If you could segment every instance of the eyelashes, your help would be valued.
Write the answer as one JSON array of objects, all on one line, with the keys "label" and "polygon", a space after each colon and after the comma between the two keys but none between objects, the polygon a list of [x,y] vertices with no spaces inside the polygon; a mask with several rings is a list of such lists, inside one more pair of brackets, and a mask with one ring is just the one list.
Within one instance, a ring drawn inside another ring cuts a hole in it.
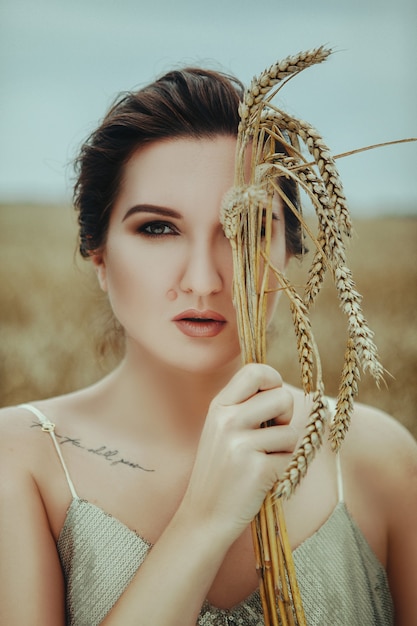
[{"label": "eyelashes", "polygon": [[155,238],[169,236],[173,236],[178,235],[177,229],[170,223],[158,220],[154,220],[145,223],[141,225],[136,229],[138,233],[150,238]]}]

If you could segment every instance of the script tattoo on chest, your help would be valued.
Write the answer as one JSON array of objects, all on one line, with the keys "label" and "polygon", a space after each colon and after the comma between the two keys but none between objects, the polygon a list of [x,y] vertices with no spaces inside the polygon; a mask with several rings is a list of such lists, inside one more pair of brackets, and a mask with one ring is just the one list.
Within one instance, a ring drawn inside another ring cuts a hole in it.
[{"label": "script tattoo on chest", "polygon": [[[153,472],[156,470],[147,468],[137,463],[128,460],[124,458],[118,449],[112,449],[105,445],[103,445],[96,447],[89,447],[83,444],[80,438],[75,438],[59,434],[55,430],[55,436],[58,442],[62,446],[68,444],[100,457],[102,458],[113,466],[119,465],[123,465],[133,469],[138,469],[147,472]],[[31,427],[41,427],[41,423],[33,422]]]}]

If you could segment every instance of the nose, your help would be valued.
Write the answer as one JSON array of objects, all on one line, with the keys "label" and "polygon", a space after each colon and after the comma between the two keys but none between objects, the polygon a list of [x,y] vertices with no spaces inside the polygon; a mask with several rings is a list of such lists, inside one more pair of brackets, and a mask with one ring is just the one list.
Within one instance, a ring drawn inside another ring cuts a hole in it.
[{"label": "nose", "polygon": [[215,246],[211,246],[209,242],[195,242],[191,249],[189,249],[187,255],[180,281],[180,289],[186,293],[193,293],[199,296],[207,296],[214,293],[218,293],[223,288],[223,280],[219,260],[215,252]]}]

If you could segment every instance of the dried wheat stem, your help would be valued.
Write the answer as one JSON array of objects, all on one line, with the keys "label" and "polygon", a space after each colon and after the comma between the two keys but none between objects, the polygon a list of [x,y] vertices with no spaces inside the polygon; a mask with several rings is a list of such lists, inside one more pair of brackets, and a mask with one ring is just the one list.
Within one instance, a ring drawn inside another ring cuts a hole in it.
[{"label": "dried wheat stem", "polygon": [[[279,530],[279,538],[282,545],[282,552],[287,563],[290,564],[292,561],[292,552],[288,537],[283,509],[282,502],[279,498],[274,504],[274,510],[276,521],[276,526]],[[307,626],[307,624],[303,608],[302,601],[295,573],[295,569],[290,566],[286,568],[292,592],[292,601],[298,626]]]},{"label": "dried wheat stem", "polygon": [[270,183],[275,192],[283,199],[286,207],[293,212],[300,222],[304,230],[309,236],[315,245],[318,246],[318,241],[297,207],[293,203],[284,192],[279,184],[279,177],[290,178],[309,195],[312,202],[317,210],[328,201],[324,189],[320,194],[317,190],[318,182],[314,187],[311,181],[312,176],[316,182],[318,177],[308,171],[308,174],[300,171],[301,166],[297,165],[294,159],[289,157],[282,158],[275,155],[270,159],[279,158],[279,162],[273,162],[268,165],[258,166],[257,170],[260,170],[258,186],[262,184],[262,177],[270,181]]},{"label": "dried wheat stem", "polygon": [[299,447],[296,449],[288,466],[280,478],[275,487],[275,496],[278,498],[282,496],[288,498],[293,494],[307,470],[317,451],[321,446],[327,418],[328,409],[328,405],[323,393],[322,389],[318,388],[313,395],[313,403],[312,408],[305,431],[304,437]]},{"label": "dried wheat stem", "polygon": [[347,345],[343,370],[338,395],[336,407],[336,411],[330,426],[330,439],[332,444],[332,448],[336,451],[339,449],[348,429],[353,409],[354,398],[357,394],[358,390],[358,381],[360,377],[358,365],[358,359],[353,338],[349,338]]},{"label": "dried wheat stem", "polygon": [[[324,255],[331,267],[341,307],[348,319],[349,334],[353,339],[364,371],[369,370],[378,383],[382,379],[383,369],[379,361],[376,347],[373,341],[373,334],[370,330],[363,315],[361,304],[361,297],[356,288],[351,271],[347,266],[345,248],[334,213],[328,209],[325,203],[320,203],[320,207],[317,211],[320,231],[319,236],[322,242],[319,250],[313,261],[306,290],[306,298],[309,303],[317,292],[317,281],[322,278],[321,263],[322,255]],[[317,269],[320,273],[317,277]]]},{"label": "dried wheat stem", "polygon": [[[320,254],[325,254],[332,267],[332,271],[342,309],[348,317],[348,330],[350,338],[349,348],[346,352],[345,359],[345,364],[339,389],[336,419],[332,438],[333,446],[337,447],[341,444],[336,443],[335,433],[339,432],[337,441],[341,441],[350,422],[350,417],[353,410],[353,399],[359,378],[359,372],[355,364],[360,361],[364,370],[369,370],[377,382],[382,379],[383,369],[379,361],[372,335],[364,318],[361,307],[361,297],[357,291],[352,275],[347,266],[344,246],[334,213],[328,210],[325,203],[321,203],[320,208],[317,212],[320,228],[320,236],[324,240],[321,249],[313,261],[313,270],[321,260]],[[311,300],[312,284],[317,294],[317,286],[311,282],[307,285],[306,296]],[[345,377],[348,376],[350,383],[346,386]],[[314,271],[310,271],[310,277],[314,275]]]},{"label": "dried wheat stem", "polygon": [[[319,247],[313,261],[306,287],[306,301],[309,305],[316,297],[323,279],[326,263],[331,265],[342,307],[348,315],[350,334],[354,338],[364,371],[369,370],[378,382],[382,377],[383,369],[378,360],[376,348],[360,307],[360,297],[355,287],[351,273],[346,264],[345,249],[337,220],[338,212],[332,207],[327,194],[328,190],[313,171],[298,170],[299,181],[315,202],[319,224],[319,229],[318,239]],[[291,164],[292,159],[284,159],[287,166]],[[350,306],[346,306],[348,301]]]},{"label": "dried wheat stem", "polygon": [[313,368],[313,363],[316,363],[317,375],[316,391],[313,396],[313,405],[306,429],[306,433],[301,444],[295,452],[289,465],[275,487],[275,496],[281,496],[290,497],[306,472],[316,452],[321,446],[327,413],[327,403],[324,397],[320,359],[305,306],[302,300],[285,276],[270,264],[269,265],[290,300],[290,305],[293,313],[302,377],[302,383],[306,393],[310,392],[312,386]]},{"label": "dried wheat stem", "polygon": [[261,534],[259,527],[259,515],[253,521],[251,525],[252,536],[252,540],[254,548],[256,563],[256,569],[258,576],[260,596],[264,614],[265,626],[271,626],[268,595],[267,595],[263,571],[263,546]]},{"label": "dried wheat stem", "polygon": [[323,284],[327,265],[326,262],[326,257],[324,251],[326,244],[326,239],[324,233],[320,232],[317,238],[317,247],[309,270],[305,288],[304,301],[307,307],[311,307],[320,292],[321,288]]},{"label": "dried wheat stem", "polygon": [[293,317],[294,327],[297,339],[297,345],[299,358],[301,369],[301,379],[303,388],[306,393],[310,393],[313,385],[313,370],[314,360],[318,365],[319,371],[321,375],[320,361],[316,344],[314,339],[308,314],[306,307],[302,299],[285,275],[272,265],[267,258],[265,259],[281,287],[288,297],[290,301],[290,306]]},{"label": "dried wheat stem", "polygon": [[280,610],[280,614],[288,617],[288,626],[294,626],[294,621],[291,611],[287,611],[287,607],[291,607],[291,596],[285,571],[285,556],[282,549],[282,545],[279,539],[280,532],[276,525],[275,500],[271,491],[266,497],[264,510],[267,521],[268,540],[272,561],[272,569],[276,599]]},{"label": "dried wheat stem", "polygon": [[331,51],[322,47],[305,52],[301,52],[293,56],[290,56],[281,61],[276,63],[252,80],[251,84],[244,97],[244,99],[239,108],[239,112],[241,120],[240,132],[243,133],[252,119],[258,112],[258,105],[263,102],[267,94],[282,81],[314,64],[320,63],[328,57]]},{"label": "dried wheat stem", "polygon": [[329,149],[316,129],[305,121],[294,118],[279,109],[275,109],[280,119],[279,124],[298,135],[302,140],[313,157],[327,191],[327,193],[336,216],[340,221],[346,235],[350,237],[352,225],[347,203],[338,171],[334,159],[331,154]]},{"label": "dried wheat stem", "polygon": [[[301,188],[307,193],[315,206],[319,219],[320,227],[324,222],[328,228],[334,229],[337,239],[341,240],[339,236],[339,227],[333,216],[338,213],[334,206],[335,202],[329,196],[329,189],[314,171],[311,166],[307,166],[301,155],[297,152],[295,157],[288,157],[281,154],[269,154],[264,158],[271,164],[270,168],[264,165],[258,165],[257,182],[261,181],[262,177],[285,176],[296,181]],[[306,302],[309,306],[315,299],[319,292],[323,280],[326,267],[328,265],[326,245],[327,240],[321,227],[316,239],[306,225],[296,207],[292,207],[288,199],[284,197],[287,205],[296,215],[315,244],[317,250],[309,274],[306,286]],[[279,117],[275,112],[268,116],[264,116],[263,120],[274,121]],[[274,182],[275,191],[282,196],[284,195],[278,183]],[[281,140],[281,134],[273,130],[271,132],[276,139]],[[337,197],[334,193],[334,184],[330,188],[334,198],[338,197],[340,202],[340,191]],[[327,168],[330,168],[331,163],[327,162]],[[316,149],[320,153],[320,145]],[[330,225],[330,218],[333,219]]]},{"label": "dried wheat stem", "polygon": [[271,622],[273,626],[279,626],[277,610],[275,603],[276,596],[275,591],[275,584],[272,567],[271,566],[271,549],[268,532],[268,526],[266,510],[266,506],[263,506],[259,513],[259,518],[261,537],[267,539],[267,541],[262,541],[263,551],[263,576],[267,594],[267,599],[268,605],[267,610],[271,618]]},{"label": "dried wheat stem", "polygon": [[383,379],[384,370],[379,360],[377,348],[373,340],[373,333],[370,329],[364,317],[361,306],[361,297],[356,288],[351,272],[341,258],[338,265],[335,269],[335,280],[341,304],[341,307],[348,319],[349,334],[353,341],[363,371],[371,373],[378,385]]},{"label": "dried wheat stem", "polygon": [[309,308],[314,303],[319,293],[324,280],[326,269],[332,265],[329,260],[328,239],[325,233],[326,228],[332,228],[329,223],[328,215],[333,215],[329,209],[330,203],[326,189],[322,182],[316,175],[314,171],[308,169],[298,171],[299,180],[303,184],[303,188],[307,190],[309,196],[316,208],[319,226],[317,237],[315,241],[316,250],[309,270],[305,287],[304,301]]},{"label": "dried wheat stem", "polygon": [[[277,181],[273,183],[276,192],[283,198],[287,207],[293,211],[298,218],[304,230],[309,236],[316,248],[316,252],[308,274],[305,290],[304,300],[307,306],[310,306],[315,300],[319,292],[324,279],[324,275],[327,267],[330,267],[329,256],[327,249],[327,239],[324,234],[322,224],[323,222],[327,223],[326,217],[319,219],[319,231],[316,238],[295,206],[294,207],[289,199],[282,190]],[[274,163],[271,167],[275,172],[277,176],[287,176],[294,179],[298,184],[309,196],[316,210],[318,216],[324,216],[328,213],[327,208],[329,203],[326,191],[323,184],[311,170],[300,170],[298,165],[293,165],[295,159],[289,158],[288,161],[289,168],[281,164]],[[287,159],[282,160],[287,164]]]}]

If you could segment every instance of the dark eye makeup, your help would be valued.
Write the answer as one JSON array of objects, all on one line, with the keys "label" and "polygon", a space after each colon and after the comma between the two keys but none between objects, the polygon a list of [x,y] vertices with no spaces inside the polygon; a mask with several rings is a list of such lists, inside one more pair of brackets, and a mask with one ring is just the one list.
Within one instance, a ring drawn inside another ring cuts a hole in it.
[{"label": "dark eye makeup", "polygon": [[154,221],[149,221],[142,224],[137,228],[137,232],[145,236],[150,237],[156,237],[177,235],[178,233],[176,228],[171,224],[167,222],[159,220],[152,220]]}]

